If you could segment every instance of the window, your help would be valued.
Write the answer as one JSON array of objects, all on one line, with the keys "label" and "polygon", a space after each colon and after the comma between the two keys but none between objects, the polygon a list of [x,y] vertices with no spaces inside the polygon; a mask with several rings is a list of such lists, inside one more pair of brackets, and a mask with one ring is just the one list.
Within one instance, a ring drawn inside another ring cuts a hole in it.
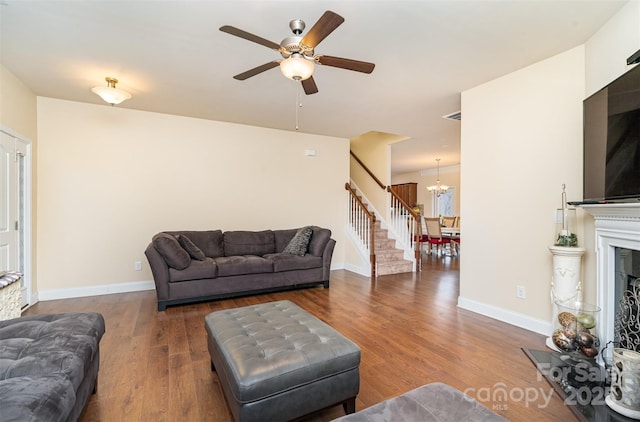
[{"label": "window", "polygon": [[432,215],[435,216],[443,215],[447,216],[451,216],[455,215],[454,210],[455,187],[449,187],[448,191],[444,193],[437,197],[433,192],[432,209]]}]

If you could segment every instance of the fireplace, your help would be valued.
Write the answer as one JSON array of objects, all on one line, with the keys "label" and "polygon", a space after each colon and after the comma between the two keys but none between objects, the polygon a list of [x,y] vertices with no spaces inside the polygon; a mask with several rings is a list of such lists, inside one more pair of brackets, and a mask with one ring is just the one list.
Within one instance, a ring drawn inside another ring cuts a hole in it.
[{"label": "fireplace", "polygon": [[[601,310],[597,315],[597,332],[600,337],[601,348],[606,348],[604,360],[601,352],[596,360],[577,358],[568,353],[561,353],[549,350],[523,350],[545,379],[560,396],[579,420],[585,422],[603,422],[640,420],[640,354],[640,325],[638,312],[640,299],[640,203],[629,204],[618,203],[614,204],[589,204],[580,206],[595,217],[595,245],[597,274],[596,287],[596,304]],[[607,359],[615,356],[612,362]]]},{"label": "fireplace", "polygon": [[[595,248],[597,263],[597,275],[596,286],[597,304],[601,309],[598,325],[602,348],[614,342],[618,346],[638,351],[639,343],[637,327],[638,309],[638,294],[640,290],[640,203],[613,203],[611,204],[592,204],[581,206],[595,218]],[[635,328],[631,326],[629,316],[635,312]],[[621,302],[627,307],[623,310],[620,306]]]}]

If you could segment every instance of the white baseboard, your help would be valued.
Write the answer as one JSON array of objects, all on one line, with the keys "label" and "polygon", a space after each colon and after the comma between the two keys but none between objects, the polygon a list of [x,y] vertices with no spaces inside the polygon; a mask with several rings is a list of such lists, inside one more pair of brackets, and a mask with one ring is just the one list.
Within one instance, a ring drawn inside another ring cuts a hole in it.
[{"label": "white baseboard", "polygon": [[370,268],[359,267],[351,264],[347,264],[344,269],[349,271],[366,277],[370,277],[371,276],[371,272]]},{"label": "white baseboard", "polygon": [[75,288],[38,291],[37,298],[41,301],[65,299],[92,296],[140,291],[151,290],[155,289],[155,285],[153,281],[144,281],[132,282],[104,285],[91,286]]},{"label": "white baseboard", "polygon": [[337,270],[341,270],[345,269],[345,263],[343,262],[334,262],[332,261],[330,269],[330,271]]},{"label": "white baseboard", "polygon": [[552,332],[551,322],[534,318],[515,312],[483,303],[461,297],[458,297],[458,307],[519,327],[547,336]]}]

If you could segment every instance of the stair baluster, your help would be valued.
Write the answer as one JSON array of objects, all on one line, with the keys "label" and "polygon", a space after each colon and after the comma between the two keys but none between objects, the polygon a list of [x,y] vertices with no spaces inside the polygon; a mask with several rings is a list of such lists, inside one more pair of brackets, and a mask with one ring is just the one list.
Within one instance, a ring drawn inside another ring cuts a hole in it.
[{"label": "stair baluster", "polygon": [[349,219],[349,224],[354,230],[356,234],[361,241],[364,248],[368,251],[371,265],[371,278],[375,277],[376,273],[375,240],[375,226],[376,218],[374,214],[368,210],[366,206],[359,197],[349,183],[345,183],[345,188],[349,193],[350,208]]}]

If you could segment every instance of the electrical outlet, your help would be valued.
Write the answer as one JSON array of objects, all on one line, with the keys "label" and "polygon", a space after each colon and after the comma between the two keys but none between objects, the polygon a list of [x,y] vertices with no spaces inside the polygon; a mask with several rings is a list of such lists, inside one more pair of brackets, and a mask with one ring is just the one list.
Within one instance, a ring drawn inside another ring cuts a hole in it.
[{"label": "electrical outlet", "polygon": [[520,299],[526,299],[526,291],[525,287],[521,285],[517,285],[516,288],[516,297]]},{"label": "electrical outlet", "polygon": [[142,265],[140,261],[136,261],[135,263],[134,261],[134,267],[135,271],[141,271],[142,269]]}]

